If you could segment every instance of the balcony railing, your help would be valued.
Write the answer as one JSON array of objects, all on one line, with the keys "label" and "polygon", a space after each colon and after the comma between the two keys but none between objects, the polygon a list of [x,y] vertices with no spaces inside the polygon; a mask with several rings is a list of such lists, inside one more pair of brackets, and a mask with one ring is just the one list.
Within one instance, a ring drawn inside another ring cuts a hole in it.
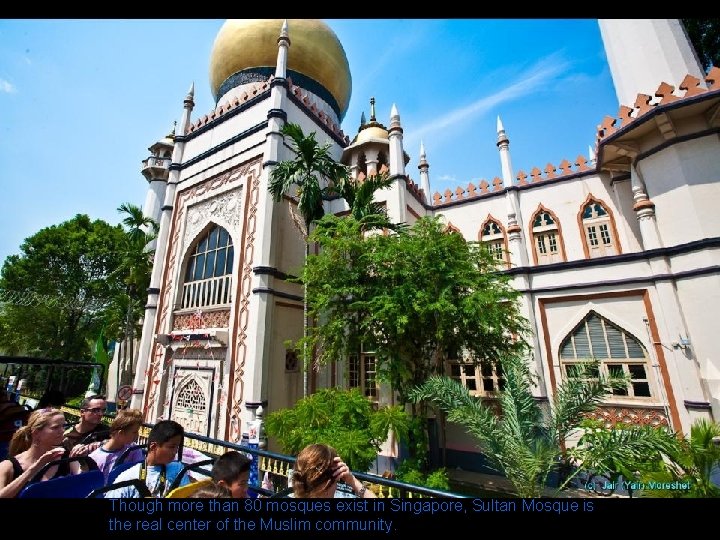
[{"label": "balcony railing", "polygon": [[195,308],[226,304],[231,302],[231,286],[232,282],[230,274],[223,276],[189,282],[183,285],[182,308]]}]

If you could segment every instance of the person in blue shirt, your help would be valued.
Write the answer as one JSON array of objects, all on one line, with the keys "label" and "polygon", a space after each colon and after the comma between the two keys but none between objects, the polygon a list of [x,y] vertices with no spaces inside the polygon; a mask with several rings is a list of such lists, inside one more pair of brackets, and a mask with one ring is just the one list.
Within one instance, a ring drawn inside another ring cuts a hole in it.
[{"label": "person in blue shirt", "polygon": [[[156,423],[149,433],[148,440],[148,448],[146,458],[143,462],[136,465],[119,474],[114,483],[118,483],[126,480],[139,479],[145,483],[153,497],[163,497],[168,493],[173,482],[183,468],[183,464],[176,460],[184,437],[184,428],[176,422],[171,420],[163,420]],[[127,486],[109,491],[105,494],[105,498],[137,498],[141,495],[134,486]],[[191,481],[186,475],[178,485],[186,485]]]}]

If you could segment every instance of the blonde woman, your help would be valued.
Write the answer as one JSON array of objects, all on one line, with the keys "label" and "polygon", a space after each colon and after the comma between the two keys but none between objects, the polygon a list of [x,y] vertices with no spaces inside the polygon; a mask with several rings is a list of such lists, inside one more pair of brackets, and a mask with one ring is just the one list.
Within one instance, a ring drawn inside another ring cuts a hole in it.
[{"label": "blonde woman", "polygon": [[322,444],[313,444],[304,448],[297,457],[292,478],[294,496],[298,498],[332,498],[336,496],[336,489],[338,481],[343,480],[351,489],[357,498],[373,498],[377,496],[360,481],[356,479],[348,467],[337,454],[332,447]]},{"label": "blonde woman", "polygon": [[[62,446],[65,419],[64,415],[60,410],[48,408],[34,411],[29,417],[27,425],[18,429],[10,442],[9,458],[0,462],[0,498],[11,498],[16,497],[29,481],[47,464],[65,456],[66,451]],[[40,480],[48,480],[58,476],[78,473],[80,469],[78,463],[64,464],[51,467]]]},{"label": "blonde woman", "polygon": [[[120,456],[137,440],[142,421],[142,412],[137,409],[126,409],[118,412],[110,427],[110,438],[98,448],[90,453],[89,457],[95,461],[107,481],[108,475]],[[134,463],[144,460],[144,452],[139,448],[132,451],[125,459],[125,463]]]}]

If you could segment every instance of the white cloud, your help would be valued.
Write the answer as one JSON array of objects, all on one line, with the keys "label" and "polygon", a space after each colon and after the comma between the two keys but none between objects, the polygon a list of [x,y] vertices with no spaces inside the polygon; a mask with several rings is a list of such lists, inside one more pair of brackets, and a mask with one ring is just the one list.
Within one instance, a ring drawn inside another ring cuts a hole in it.
[{"label": "white cloud", "polygon": [[436,135],[451,125],[456,134],[463,126],[475,121],[476,116],[497,108],[501,104],[528,95],[536,89],[547,84],[566,70],[569,64],[556,53],[541,59],[524,72],[524,76],[506,87],[501,89],[493,94],[483,97],[468,105],[450,111],[445,114],[414,129],[405,141],[408,146],[414,146],[421,139],[431,132]]},{"label": "white cloud", "polygon": [[17,92],[15,86],[11,83],[3,79],[0,79],[0,92],[8,93],[13,93]]}]

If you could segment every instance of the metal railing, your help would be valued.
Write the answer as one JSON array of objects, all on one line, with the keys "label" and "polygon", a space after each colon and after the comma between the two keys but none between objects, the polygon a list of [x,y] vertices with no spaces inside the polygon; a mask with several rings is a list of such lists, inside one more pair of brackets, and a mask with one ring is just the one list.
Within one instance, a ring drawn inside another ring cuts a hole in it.
[{"label": "metal railing", "polygon": [[[196,450],[212,457],[218,457],[229,450],[235,450],[249,454],[257,461],[258,465],[257,483],[249,485],[252,489],[257,487],[257,491],[264,492],[261,484],[266,471],[272,484],[272,490],[276,493],[287,488],[291,469],[295,461],[295,457],[248,446],[185,432],[183,446]],[[354,476],[361,481],[380,498],[466,498],[469,496],[407,483],[372,474],[353,471]],[[153,424],[146,423],[141,427],[138,439],[138,444],[145,444]],[[63,406],[62,410],[67,414],[79,417],[79,410]]]}]

